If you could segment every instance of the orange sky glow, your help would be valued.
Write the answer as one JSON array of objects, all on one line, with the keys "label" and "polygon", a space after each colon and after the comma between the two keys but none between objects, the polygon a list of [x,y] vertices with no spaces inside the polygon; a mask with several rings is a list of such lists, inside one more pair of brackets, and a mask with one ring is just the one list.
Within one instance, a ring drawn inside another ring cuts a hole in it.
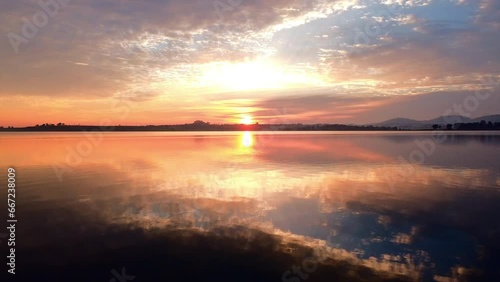
[{"label": "orange sky glow", "polygon": [[[53,16],[33,34],[26,36],[23,18],[31,19],[35,12],[43,9],[31,0],[0,4],[0,33],[6,35],[0,44],[0,126],[27,126],[44,123],[95,124],[106,122],[118,125],[178,124],[202,120],[214,123],[326,123],[366,124],[397,117],[432,119],[463,103],[478,91],[488,91],[493,94],[467,114],[474,117],[498,113],[500,106],[499,84],[500,78],[498,7],[493,0],[467,1],[388,1],[342,0],[243,1],[230,9],[220,10],[209,1],[182,0],[160,1],[125,1],[123,8],[95,0],[62,4]],[[452,114],[460,115],[460,111],[453,110]]]}]

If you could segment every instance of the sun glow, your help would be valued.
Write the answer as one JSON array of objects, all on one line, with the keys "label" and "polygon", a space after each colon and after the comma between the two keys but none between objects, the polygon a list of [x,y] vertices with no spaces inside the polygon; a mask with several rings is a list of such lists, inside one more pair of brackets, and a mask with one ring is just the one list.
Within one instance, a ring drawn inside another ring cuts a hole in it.
[{"label": "sun glow", "polygon": [[258,61],[241,62],[237,63],[223,62],[212,63],[204,65],[202,72],[203,74],[199,80],[198,86],[207,87],[213,87],[220,90],[236,90],[240,91],[264,89],[277,89],[290,87],[292,86],[317,85],[323,83],[317,78],[307,74],[304,70],[299,70],[292,68],[285,68],[271,62],[258,60]]},{"label": "sun glow", "polygon": [[240,123],[243,124],[248,125],[253,124],[253,120],[251,116],[247,115],[245,115],[241,118]]}]

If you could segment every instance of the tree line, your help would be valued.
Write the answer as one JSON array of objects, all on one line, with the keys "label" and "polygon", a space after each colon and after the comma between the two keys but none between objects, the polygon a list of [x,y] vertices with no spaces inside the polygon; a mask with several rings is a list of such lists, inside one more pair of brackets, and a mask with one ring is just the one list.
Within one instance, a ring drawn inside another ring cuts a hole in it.
[{"label": "tree line", "polygon": [[466,123],[462,123],[448,124],[444,127],[435,123],[432,127],[435,130],[439,129],[454,130],[500,130],[500,122],[496,122],[494,123],[490,121],[486,122],[485,120],[481,120],[480,122]]}]

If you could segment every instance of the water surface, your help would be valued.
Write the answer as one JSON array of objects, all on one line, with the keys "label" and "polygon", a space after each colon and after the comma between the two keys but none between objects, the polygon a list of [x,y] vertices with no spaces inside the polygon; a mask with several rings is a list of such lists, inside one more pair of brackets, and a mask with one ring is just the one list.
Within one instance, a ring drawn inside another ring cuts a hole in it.
[{"label": "water surface", "polygon": [[[351,270],[335,266],[331,274],[326,270],[332,259],[372,271],[364,277],[373,282],[379,272],[395,279],[438,281],[494,279],[498,276],[500,227],[498,205],[500,198],[500,135],[486,132],[456,132],[439,137],[431,132],[218,132],[136,133],[5,133],[0,135],[0,183],[6,183],[7,167],[14,167],[17,172],[17,198],[19,255],[18,268],[22,276],[37,266],[40,275],[59,275],[61,270],[87,271],[105,276],[94,281],[109,281],[109,269],[126,266],[141,282],[157,275],[183,280],[189,271],[176,273],[172,269],[196,269],[221,257],[221,263],[204,270],[206,276],[230,277],[253,267],[245,264],[254,257],[243,257],[249,253],[268,261],[269,270],[255,270],[255,277],[245,276],[250,281],[303,281],[299,274],[282,275],[296,263],[312,257],[320,266],[309,274],[308,281],[333,281],[338,272]],[[148,259],[149,255],[162,257],[166,262],[154,261],[144,267],[126,256]],[[170,254],[157,254],[163,240],[169,243]],[[230,253],[238,248],[240,263],[233,263]],[[166,230],[168,238],[158,239],[152,235]],[[232,238],[236,241],[226,246],[221,244]],[[144,249],[133,250],[134,241]]]}]

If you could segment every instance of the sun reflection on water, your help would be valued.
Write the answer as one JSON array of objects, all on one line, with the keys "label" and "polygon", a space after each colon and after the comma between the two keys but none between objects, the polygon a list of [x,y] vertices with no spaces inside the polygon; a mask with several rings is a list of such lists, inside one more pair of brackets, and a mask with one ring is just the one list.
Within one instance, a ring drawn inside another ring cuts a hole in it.
[{"label": "sun reflection on water", "polygon": [[241,143],[244,147],[249,148],[253,146],[254,142],[252,133],[248,131],[245,131],[242,136],[241,139]]}]

